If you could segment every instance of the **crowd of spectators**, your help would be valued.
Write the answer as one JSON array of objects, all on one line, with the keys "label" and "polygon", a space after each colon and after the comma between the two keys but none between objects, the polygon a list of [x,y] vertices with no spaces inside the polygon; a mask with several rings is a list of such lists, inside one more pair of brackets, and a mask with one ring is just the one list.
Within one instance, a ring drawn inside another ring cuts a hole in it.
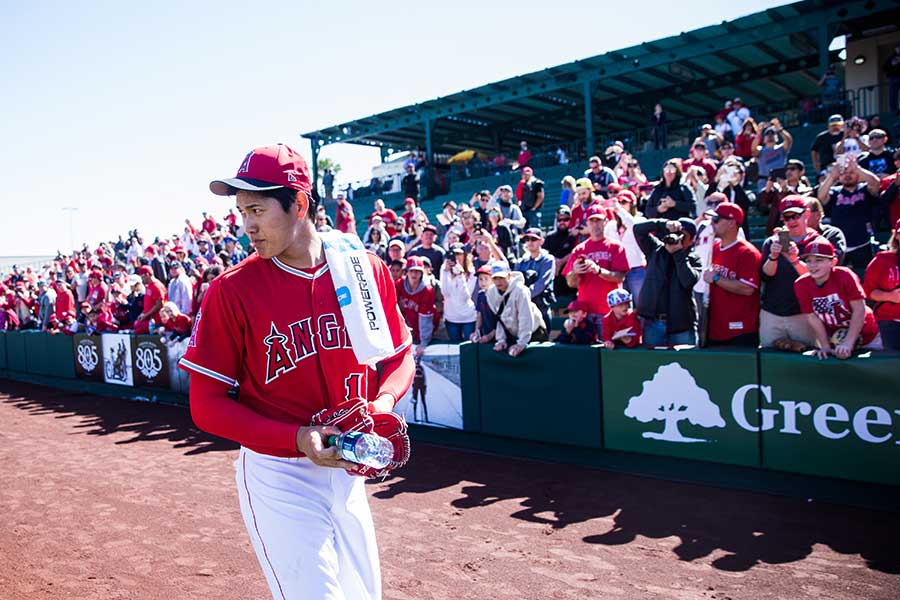
[{"label": "crowd of spectators", "polygon": [[[900,349],[900,202],[897,178],[900,160],[885,131],[857,117],[831,116],[809,151],[817,175],[808,177],[788,131],[777,118],[756,120],[740,99],[733,99],[711,124],[701,126],[686,155],[668,159],[652,180],[621,141],[611,144],[602,155],[589,157],[583,173],[563,178],[553,225],[541,222],[548,186],[528,164],[530,152],[525,142],[518,157],[519,182],[475,193],[467,202],[446,201],[440,213],[428,216],[413,193],[395,211],[378,198],[359,229],[353,206],[343,194],[317,207],[317,230],[363,231],[364,245],[387,263],[395,281],[399,304],[421,352],[433,340],[485,342],[516,357],[533,341],[553,340],[565,344],[603,344],[606,348],[698,346],[768,347],[846,357],[855,349]],[[114,241],[60,256],[39,270],[15,269],[3,279],[0,327],[65,333],[123,331],[185,337],[211,279],[248,256],[238,242],[239,220],[231,210],[220,223],[205,213],[199,229],[186,220],[182,234],[148,241],[136,230]],[[759,250],[751,241],[750,216],[765,215],[765,238]],[[554,311],[559,299],[569,299],[565,320],[554,330]],[[879,229],[891,231],[884,249],[874,239]],[[415,182],[415,164],[409,164],[409,192]]]},{"label": "crowd of spectators", "polygon": [[[900,349],[900,265],[898,261],[900,206],[896,176],[900,154],[889,147],[886,132],[860,119],[831,115],[827,129],[817,136],[808,157],[819,173],[809,178],[790,133],[777,118],[757,120],[737,98],[712,123],[701,127],[687,154],[666,160],[656,179],[650,179],[620,141],[613,144],[601,155],[589,157],[583,175],[563,177],[554,225],[540,223],[547,185],[530,166],[520,167],[518,184],[477,192],[465,204],[447,200],[439,214],[425,215],[415,198],[407,197],[401,215],[376,200],[363,237],[366,245],[388,263],[396,279],[401,308],[420,347],[436,339],[489,343],[515,357],[532,341],[549,339],[568,344],[603,344],[606,348],[696,346],[768,347],[846,357],[855,349]],[[765,239],[760,249],[751,242],[750,216],[763,216]],[[574,297],[559,328],[551,328],[557,299]],[[891,231],[883,249],[874,238],[879,228]]]},{"label": "crowd of spectators", "polygon": [[238,240],[239,219],[232,209],[219,222],[211,214],[203,213],[199,229],[186,220],[181,234],[148,240],[137,230],[92,248],[86,244],[70,254],[58,253],[55,259],[37,268],[14,268],[0,281],[0,330],[37,330],[55,334],[73,335],[77,333],[132,332],[136,334],[155,334],[171,340],[182,339],[190,334],[192,322],[210,282],[225,270],[237,264],[248,256]]}]

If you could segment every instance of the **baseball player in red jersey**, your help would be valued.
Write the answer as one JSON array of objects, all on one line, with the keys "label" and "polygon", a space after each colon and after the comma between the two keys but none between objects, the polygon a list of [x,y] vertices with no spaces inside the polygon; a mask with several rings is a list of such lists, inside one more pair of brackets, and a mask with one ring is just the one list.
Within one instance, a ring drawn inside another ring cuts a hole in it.
[{"label": "baseball player in red jersey", "polygon": [[318,416],[359,398],[373,400],[359,407],[369,421],[391,416],[390,410],[409,388],[415,368],[410,349],[411,337],[398,310],[394,287],[384,263],[371,253],[362,254],[370,263],[374,284],[369,289],[380,298],[386,324],[382,334],[391,353],[373,368],[358,361],[342,312],[352,301],[336,292],[337,270],[326,261],[328,246],[315,228],[315,209],[308,168],[302,156],[282,144],[256,148],[245,158],[235,178],[211,182],[210,189],[218,195],[235,195],[237,208],[257,253],[212,281],[202,303],[181,367],[190,372],[190,413],[199,428],[242,444],[236,464],[236,479],[242,516],[274,599],[381,599],[380,566],[363,478],[345,472],[360,467],[339,458],[337,449],[326,445],[327,436],[342,432],[336,425],[309,425],[328,421]]}]

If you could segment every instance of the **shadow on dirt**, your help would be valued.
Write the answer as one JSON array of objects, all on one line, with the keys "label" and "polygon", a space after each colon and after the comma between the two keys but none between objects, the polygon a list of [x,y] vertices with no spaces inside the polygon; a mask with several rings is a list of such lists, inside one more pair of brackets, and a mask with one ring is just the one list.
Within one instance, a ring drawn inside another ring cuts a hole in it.
[{"label": "shadow on dirt", "polygon": [[[610,472],[490,456],[419,444],[414,452],[412,461],[387,482],[388,487],[373,494],[379,499],[461,486],[462,495],[450,503],[459,510],[483,507],[503,501],[518,501],[522,508],[509,515],[527,522],[545,524],[548,533],[603,517],[601,529],[582,538],[585,543],[612,546],[633,543],[639,535],[651,538],[677,537],[681,541],[673,550],[680,560],[692,561],[719,551],[726,553],[710,563],[719,570],[737,572],[751,570],[755,565],[787,563],[804,559],[816,544],[825,544],[836,552],[861,555],[870,568],[889,573],[900,573],[900,557],[896,543],[900,526],[900,515],[757,493],[651,479]],[[579,531],[591,531],[591,524],[579,526]]]},{"label": "shadow on dirt", "polygon": [[194,426],[188,410],[180,407],[157,404],[149,406],[145,403],[92,395],[87,393],[63,390],[14,381],[1,381],[0,386],[0,401],[35,415],[53,414],[57,419],[79,419],[76,428],[88,435],[102,436],[114,433],[132,434],[130,438],[115,442],[120,445],[144,441],[167,440],[176,448],[184,448],[186,455],[194,455],[212,451],[239,449],[236,443],[213,436],[199,430]]}]

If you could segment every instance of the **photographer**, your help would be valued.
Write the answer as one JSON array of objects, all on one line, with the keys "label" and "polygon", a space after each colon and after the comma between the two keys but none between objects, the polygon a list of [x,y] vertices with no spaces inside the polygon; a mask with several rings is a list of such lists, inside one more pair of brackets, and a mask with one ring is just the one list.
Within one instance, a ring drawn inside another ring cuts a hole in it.
[{"label": "photographer", "polygon": [[[791,135],[781,124],[776,117],[769,122],[764,121],[759,123],[752,153],[758,164],[758,191],[762,190],[770,179],[770,173],[783,170],[789,153],[793,143],[793,139]],[[783,141],[778,143],[779,134]]]},{"label": "photographer", "polygon": [[647,201],[645,215],[649,218],[664,218],[670,220],[677,220],[682,217],[688,217],[695,213],[695,199],[690,189],[682,184],[680,167],[678,159],[671,159],[664,164],[660,179]]},{"label": "photographer", "polygon": [[473,298],[473,294],[477,282],[477,278],[470,254],[466,253],[462,244],[457,243],[451,247],[447,258],[440,269],[440,286],[444,299],[444,314],[447,333],[451,343],[460,343],[470,338],[475,330],[477,313]]},{"label": "photographer", "polygon": [[802,351],[815,343],[815,333],[802,313],[794,292],[794,281],[807,272],[806,266],[800,259],[807,245],[819,237],[818,232],[808,226],[808,214],[805,199],[798,195],[790,195],[781,200],[780,211],[786,227],[778,230],[764,242],[762,249],[763,262],[761,276],[763,285],[761,299],[760,324],[760,346],[793,351]]},{"label": "photographer", "polygon": [[847,248],[844,259],[845,264],[862,271],[873,257],[872,236],[872,214],[879,194],[880,182],[877,176],[861,168],[857,163],[855,157],[850,156],[845,159],[841,158],[831,169],[824,181],[820,184],[817,195],[820,202],[825,206],[831,205],[831,224],[841,229],[846,237]]},{"label": "photographer", "polygon": [[645,347],[687,345],[696,345],[697,313],[691,290],[700,278],[701,268],[700,259],[693,250],[693,240],[696,234],[696,226],[691,219],[682,218],[676,221],[653,219],[635,224],[633,228],[636,239],[647,259],[647,274],[637,301],[637,313],[644,320],[643,333]]},{"label": "photographer", "polygon": [[[723,162],[715,177],[715,185],[710,185],[705,194],[706,210],[716,208],[710,205],[709,198],[713,193],[718,192],[724,195],[726,201],[736,204],[741,207],[745,214],[749,214],[751,204],[755,197],[751,198],[745,190],[743,184],[745,169],[742,163],[736,158],[732,158]],[[745,238],[750,239],[749,221],[743,224],[742,228]]]},{"label": "photographer", "polygon": [[[764,213],[768,213],[766,228],[766,235],[770,236],[781,223],[780,217],[781,213],[779,209],[781,200],[786,196],[795,194],[804,196],[809,194],[813,190],[804,181],[805,165],[799,159],[790,159],[783,170],[774,170],[770,174],[765,186],[759,193],[759,208]],[[741,206],[747,214],[747,207]]]}]

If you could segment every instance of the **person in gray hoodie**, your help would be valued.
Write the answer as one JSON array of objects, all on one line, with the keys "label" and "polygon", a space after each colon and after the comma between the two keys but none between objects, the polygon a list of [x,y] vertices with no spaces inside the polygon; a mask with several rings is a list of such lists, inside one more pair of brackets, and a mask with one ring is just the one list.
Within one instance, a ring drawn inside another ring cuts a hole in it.
[{"label": "person in gray hoodie", "polygon": [[490,308],[498,317],[494,350],[500,352],[508,349],[510,357],[515,357],[522,353],[534,335],[543,325],[543,320],[539,310],[530,299],[531,294],[529,289],[524,283],[523,273],[510,271],[508,263],[502,262],[493,265],[491,275],[494,285],[487,292],[487,298]]}]

